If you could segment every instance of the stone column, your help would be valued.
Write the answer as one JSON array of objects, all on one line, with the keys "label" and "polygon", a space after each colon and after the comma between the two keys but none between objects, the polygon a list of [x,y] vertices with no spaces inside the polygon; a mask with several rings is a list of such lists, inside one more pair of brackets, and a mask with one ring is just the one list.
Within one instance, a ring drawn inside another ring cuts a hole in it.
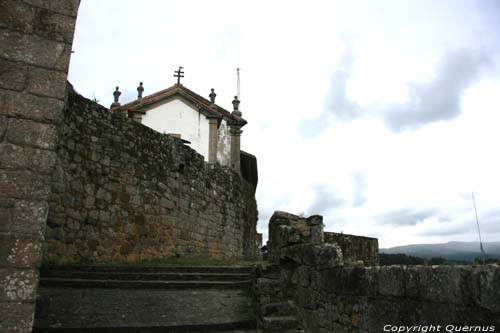
[{"label": "stone column", "polygon": [[31,1],[5,0],[0,3],[0,138],[0,332],[31,332],[35,308],[35,302],[44,232],[48,211],[51,176],[56,159],[57,127],[61,119],[63,110],[67,75],[79,0],[52,1],[46,0]]},{"label": "stone column", "polygon": [[240,154],[240,139],[242,131],[241,129],[241,125],[237,124],[231,124],[230,126],[231,142],[231,165],[234,170],[239,174],[241,175]]},{"label": "stone column", "polygon": [[210,117],[209,120],[209,146],[208,159],[209,163],[216,163],[217,159],[217,153],[218,131],[218,117]]}]

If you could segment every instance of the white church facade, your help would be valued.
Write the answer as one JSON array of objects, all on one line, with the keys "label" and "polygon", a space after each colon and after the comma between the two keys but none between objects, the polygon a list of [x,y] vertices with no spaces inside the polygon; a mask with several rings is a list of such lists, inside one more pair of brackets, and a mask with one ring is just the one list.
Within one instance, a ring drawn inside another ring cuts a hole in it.
[{"label": "white church facade", "polygon": [[240,174],[240,142],[241,128],[247,123],[238,109],[240,103],[236,96],[233,102],[233,111],[229,112],[215,103],[216,95],[213,88],[209,96],[209,100],[197,94],[184,86],[178,80],[178,83],[166,89],[144,97],[141,95],[144,90],[142,84],[137,88],[138,98],[132,102],[122,105],[117,101],[120,94],[117,86],[114,94],[115,100],[111,107],[114,112],[123,112],[135,120],[159,132],[182,139],[200,154],[204,156],[205,161],[233,167]]}]

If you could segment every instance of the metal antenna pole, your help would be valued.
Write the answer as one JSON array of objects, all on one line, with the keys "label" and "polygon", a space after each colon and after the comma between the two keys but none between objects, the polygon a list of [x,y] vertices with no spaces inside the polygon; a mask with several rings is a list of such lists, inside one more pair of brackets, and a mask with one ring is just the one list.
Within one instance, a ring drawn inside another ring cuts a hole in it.
[{"label": "metal antenna pole", "polygon": [[483,266],[485,263],[485,255],[483,246],[481,236],[479,223],[478,218],[477,210],[475,200],[474,194],[472,191],[472,196],[474,208],[477,225],[478,232],[480,244],[480,248],[483,258]]},{"label": "metal antenna pole", "polygon": [[238,100],[241,100],[240,95],[240,68],[237,68],[237,96]]}]

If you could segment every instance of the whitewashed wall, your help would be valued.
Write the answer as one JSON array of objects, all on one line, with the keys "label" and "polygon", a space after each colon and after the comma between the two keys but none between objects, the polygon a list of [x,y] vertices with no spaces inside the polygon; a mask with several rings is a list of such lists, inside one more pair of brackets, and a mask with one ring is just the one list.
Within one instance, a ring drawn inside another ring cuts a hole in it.
[{"label": "whitewashed wall", "polygon": [[204,156],[205,160],[208,161],[209,133],[209,121],[204,115],[189,106],[180,99],[176,99],[147,111],[142,121],[143,124],[161,133],[171,134],[181,134],[181,138],[191,142],[191,147]]}]

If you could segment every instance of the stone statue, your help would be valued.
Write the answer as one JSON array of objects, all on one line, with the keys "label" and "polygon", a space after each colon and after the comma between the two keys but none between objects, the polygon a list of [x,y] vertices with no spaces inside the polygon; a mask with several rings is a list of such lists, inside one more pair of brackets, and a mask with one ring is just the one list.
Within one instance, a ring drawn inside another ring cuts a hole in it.
[{"label": "stone statue", "polygon": [[120,90],[119,92],[119,88],[120,87],[116,86],[116,89],[113,94],[114,98],[114,103],[118,103],[119,99],[119,97],[121,94]]},{"label": "stone statue", "polygon": [[138,94],[138,99],[142,99],[143,91],[144,91],[143,82],[140,82],[140,84],[137,88]]},{"label": "stone statue", "polygon": [[238,111],[238,106],[239,108],[240,101],[239,101],[237,96],[235,96],[233,101],[232,102],[233,106],[233,110],[236,111]]},{"label": "stone statue", "polygon": [[215,99],[217,94],[214,92],[214,88],[211,88],[211,92],[209,96],[211,103],[215,103]]}]

